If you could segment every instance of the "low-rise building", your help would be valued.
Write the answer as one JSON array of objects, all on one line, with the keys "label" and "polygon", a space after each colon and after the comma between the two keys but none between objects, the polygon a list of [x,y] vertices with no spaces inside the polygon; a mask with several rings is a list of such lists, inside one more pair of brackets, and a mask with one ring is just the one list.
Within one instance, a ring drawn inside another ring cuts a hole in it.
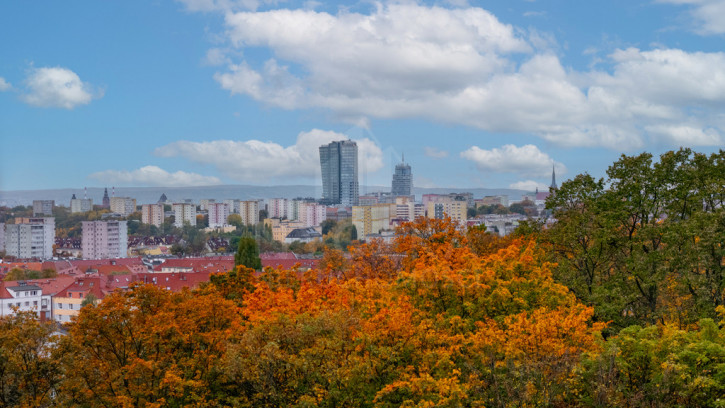
[{"label": "low-rise building", "polygon": [[321,239],[322,237],[321,233],[312,227],[305,227],[292,230],[286,237],[284,242],[289,244],[298,241],[306,243]]}]

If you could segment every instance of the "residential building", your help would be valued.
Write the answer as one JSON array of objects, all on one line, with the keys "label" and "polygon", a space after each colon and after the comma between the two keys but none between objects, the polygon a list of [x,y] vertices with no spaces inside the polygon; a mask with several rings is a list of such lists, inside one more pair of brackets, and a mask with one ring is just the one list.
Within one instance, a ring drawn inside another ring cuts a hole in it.
[{"label": "residential building", "polygon": [[48,294],[44,294],[42,288],[33,282],[21,281],[13,282],[0,282],[0,317],[4,316],[13,315],[17,311],[35,311],[42,320],[51,318],[51,296]]},{"label": "residential building", "polygon": [[358,149],[357,144],[352,140],[332,142],[319,148],[323,189],[323,201],[328,205],[340,204],[344,206],[359,205],[358,160]]},{"label": "residential building", "polygon": [[465,197],[459,197],[458,199],[448,196],[443,196],[434,201],[427,202],[426,213],[428,218],[442,219],[446,216],[459,223],[465,222],[467,218],[467,201]]},{"label": "residential building", "polygon": [[284,241],[285,243],[290,244],[296,241],[306,243],[321,239],[322,237],[321,233],[312,227],[306,227],[304,228],[298,228],[291,231],[286,237]]},{"label": "residential building", "polygon": [[240,201],[239,206],[239,213],[242,219],[242,222],[246,225],[255,225],[260,222],[259,213],[259,202],[255,200],[250,200],[246,201]]},{"label": "residential building", "polygon": [[288,200],[284,198],[273,198],[268,200],[268,218],[289,218],[287,213],[288,207]]},{"label": "residential building", "polygon": [[499,196],[486,196],[481,199],[474,200],[476,208],[480,206],[503,205],[501,206],[508,207],[509,205],[509,200],[507,195],[503,195]]},{"label": "residential building", "polygon": [[81,246],[83,257],[87,259],[116,258],[127,258],[128,236],[127,221],[122,221],[114,220],[112,221],[82,221],[82,237]]},{"label": "residential building", "polygon": [[16,219],[15,224],[5,224],[5,250],[7,254],[19,258],[33,258],[48,259],[52,258],[53,245],[55,241],[55,218],[51,217],[36,217],[32,218],[20,218]]},{"label": "residential building", "polygon": [[326,218],[326,211],[327,207],[316,203],[311,203],[301,203],[299,207],[299,213],[298,220],[301,221],[304,226],[310,227],[314,227],[320,225]]},{"label": "residential building", "polygon": [[238,214],[239,212],[240,204],[240,200],[234,199],[227,199],[223,200],[223,203],[227,205],[230,214]]},{"label": "residential building", "polygon": [[208,210],[208,224],[210,228],[219,228],[223,227],[227,225],[227,219],[230,215],[229,206],[225,203],[209,203],[207,208]]},{"label": "residential building", "polygon": [[189,203],[175,203],[171,206],[174,212],[175,221],[174,224],[176,227],[183,227],[184,223],[188,222],[192,226],[196,226],[196,205]]},{"label": "residential building", "polygon": [[405,202],[396,205],[396,209],[395,218],[404,221],[414,221],[416,218],[425,216],[425,208],[422,204],[411,201],[403,201]]},{"label": "residential building", "polygon": [[53,304],[53,316],[54,320],[60,323],[69,323],[71,319],[79,314],[84,301],[90,298],[94,304],[99,303],[109,291],[103,289],[103,281],[109,279],[104,277],[96,276],[94,277],[85,277],[77,279],[54,296],[52,300]]},{"label": "residential building", "polygon": [[277,223],[273,223],[272,232],[273,240],[280,242],[284,242],[289,233],[296,229],[307,227],[302,222],[298,221],[282,221]]},{"label": "residential building", "polygon": [[359,196],[359,205],[364,206],[377,204],[379,203],[378,198],[378,196],[374,195],[365,195],[363,196]]},{"label": "residential building", "polygon": [[33,200],[33,217],[44,216],[53,216],[54,200]]},{"label": "residential building", "polygon": [[126,197],[110,197],[110,209],[112,213],[116,213],[124,217],[128,216],[136,211],[136,200],[132,198]]},{"label": "residential building", "polygon": [[0,251],[5,251],[5,225],[4,223],[0,223]]},{"label": "residential building", "polygon": [[379,233],[381,231],[390,229],[391,216],[395,215],[396,205],[392,204],[377,204],[368,206],[352,206],[352,222],[355,226],[357,230],[357,234],[360,239],[364,239],[366,235]]},{"label": "residential building", "polygon": [[92,199],[88,198],[78,199],[76,197],[74,193],[70,201],[70,205],[71,213],[79,213],[91,211],[93,207]]},{"label": "residential building", "polygon": [[411,166],[405,163],[403,156],[402,162],[396,165],[392,181],[392,187],[391,191],[393,196],[410,196],[412,193],[412,177]]},{"label": "residential building", "polygon": [[147,224],[153,225],[160,228],[164,221],[164,204],[143,204],[141,212],[142,223]]},{"label": "residential building", "polygon": [[208,211],[208,208],[209,204],[217,202],[214,200],[216,199],[202,199],[200,200],[199,209],[202,211]]}]

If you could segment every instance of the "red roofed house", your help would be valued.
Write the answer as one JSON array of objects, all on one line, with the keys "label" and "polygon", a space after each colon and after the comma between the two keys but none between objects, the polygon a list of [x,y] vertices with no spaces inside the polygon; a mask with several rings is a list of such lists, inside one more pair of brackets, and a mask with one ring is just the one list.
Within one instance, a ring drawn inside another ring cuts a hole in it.
[{"label": "red roofed house", "polygon": [[52,318],[52,296],[61,290],[74,279],[70,277],[57,277],[59,278],[28,280],[26,281],[16,281],[0,282],[0,316],[5,316],[14,314],[15,310],[22,311],[36,311],[40,319],[44,320]]}]

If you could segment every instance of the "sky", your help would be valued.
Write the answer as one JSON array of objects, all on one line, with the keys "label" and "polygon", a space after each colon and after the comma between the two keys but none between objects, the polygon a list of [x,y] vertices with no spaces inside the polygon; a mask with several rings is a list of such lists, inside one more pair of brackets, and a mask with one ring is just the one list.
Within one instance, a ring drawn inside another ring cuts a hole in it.
[{"label": "sky", "polygon": [[603,178],[607,167],[623,154],[660,153],[684,146],[706,154],[725,147],[725,0],[543,0],[330,2],[269,0],[168,0],[76,1],[0,2],[0,190],[130,186],[189,186],[227,184],[279,185],[320,183],[318,146],[334,140],[350,139],[358,141],[361,185],[389,185],[395,164],[404,159],[412,168],[416,187],[547,188],[554,167],[560,181],[584,172]]}]

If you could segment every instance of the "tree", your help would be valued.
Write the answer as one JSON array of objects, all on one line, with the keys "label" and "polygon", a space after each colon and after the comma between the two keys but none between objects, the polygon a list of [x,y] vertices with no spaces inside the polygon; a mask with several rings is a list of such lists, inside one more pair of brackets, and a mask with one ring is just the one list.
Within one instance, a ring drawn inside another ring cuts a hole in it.
[{"label": "tree", "polygon": [[242,228],[243,224],[243,221],[240,215],[235,213],[236,214],[230,214],[227,219],[227,223],[234,226],[238,229]]},{"label": "tree", "polygon": [[256,240],[250,236],[245,236],[240,238],[238,248],[235,257],[235,266],[239,266],[241,265],[256,270],[261,270],[262,268],[261,260],[259,256],[259,249]]}]

